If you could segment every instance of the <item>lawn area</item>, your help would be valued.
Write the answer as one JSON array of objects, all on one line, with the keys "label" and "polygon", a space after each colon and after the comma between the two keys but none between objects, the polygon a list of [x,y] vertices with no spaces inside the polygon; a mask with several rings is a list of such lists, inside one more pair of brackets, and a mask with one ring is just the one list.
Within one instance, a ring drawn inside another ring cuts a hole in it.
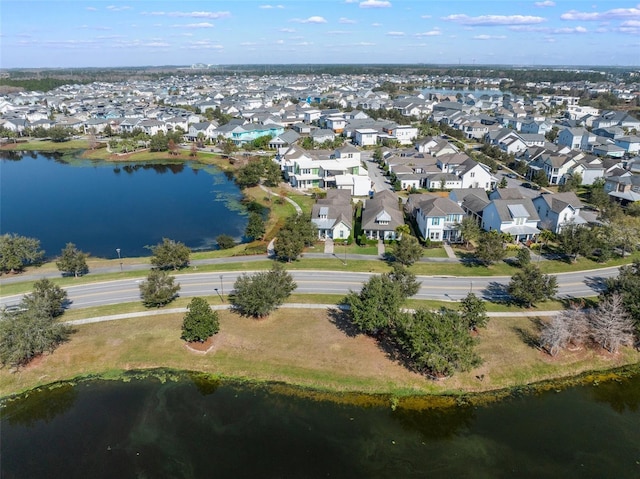
[{"label": "lawn area", "polygon": [[443,247],[434,247],[432,248],[425,248],[423,253],[423,257],[426,258],[447,258],[448,256],[446,252]]},{"label": "lawn area", "polygon": [[2,150],[34,151],[44,151],[49,152],[54,151],[77,150],[88,149],[88,140],[71,140],[64,142],[56,142],[45,140],[32,139],[31,141],[16,143],[9,143],[2,146]]},{"label": "lawn area", "polygon": [[484,391],[504,388],[552,378],[573,376],[585,371],[605,369],[640,361],[640,353],[626,347],[619,355],[606,354],[599,350],[564,352],[553,359],[530,344],[537,333],[537,320],[528,318],[493,318],[479,336],[478,350],[485,363],[472,371],[434,382],[408,369],[388,356],[371,337],[353,334],[342,313],[318,309],[305,310],[281,309],[261,321],[240,317],[228,311],[219,312],[221,327],[212,351],[206,354],[191,353],[179,338],[183,314],[172,314],[107,322],[78,326],[70,340],[51,354],[44,355],[17,372],[0,369],[0,396],[60,380],[104,373],[111,375],[116,371],[162,367],[205,372],[219,376],[258,381],[280,382],[323,390],[377,393],[414,394]]}]

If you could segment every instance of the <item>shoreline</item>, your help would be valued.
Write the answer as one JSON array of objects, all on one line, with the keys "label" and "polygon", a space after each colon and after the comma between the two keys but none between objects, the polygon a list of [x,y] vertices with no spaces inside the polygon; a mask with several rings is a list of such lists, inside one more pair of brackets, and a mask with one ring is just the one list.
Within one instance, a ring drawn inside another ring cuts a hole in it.
[{"label": "shoreline", "polygon": [[276,394],[318,401],[326,401],[338,404],[366,407],[390,407],[393,411],[397,408],[413,410],[459,407],[480,407],[508,399],[550,391],[560,392],[568,388],[592,385],[596,387],[603,383],[628,379],[640,374],[640,361],[608,369],[585,371],[573,376],[565,376],[497,389],[491,389],[479,391],[448,391],[418,394],[414,393],[351,391],[343,391],[326,388],[317,388],[285,382],[250,379],[242,377],[230,376],[196,370],[176,369],[161,366],[144,369],[123,370],[84,374],[39,385],[23,390],[0,396],[0,409],[7,404],[44,391],[96,381],[111,381],[130,382],[134,380],[156,380],[162,382],[194,381],[213,383],[233,387],[266,389]]}]

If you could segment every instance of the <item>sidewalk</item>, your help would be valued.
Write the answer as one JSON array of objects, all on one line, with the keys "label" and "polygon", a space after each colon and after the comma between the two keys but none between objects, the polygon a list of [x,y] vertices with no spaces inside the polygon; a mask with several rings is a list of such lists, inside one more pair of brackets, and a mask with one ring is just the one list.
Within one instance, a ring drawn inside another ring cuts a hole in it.
[{"label": "sidewalk", "polygon": [[[183,313],[187,312],[187,308],[173,308],[164,310],[154,310],[96,317],[77,320],[66,321],[62,324],[73,326],[126,319],[168,314]],[[546,317],[553,316],[560,313],[560,311],[539,311],[535,312],[529,311],[524,311],[520,312],[487,312],[487,316],[491,318],[530,317]],[[348,306],[344,305],[328,304],[300,303],[285,303],[279,308],[292,309],[334,309],[347,310]],[[224,310],[232,308],[230,304],[218,304],[210,306],[212,310]],[[406,310],[411,312],[414,310]]]}]

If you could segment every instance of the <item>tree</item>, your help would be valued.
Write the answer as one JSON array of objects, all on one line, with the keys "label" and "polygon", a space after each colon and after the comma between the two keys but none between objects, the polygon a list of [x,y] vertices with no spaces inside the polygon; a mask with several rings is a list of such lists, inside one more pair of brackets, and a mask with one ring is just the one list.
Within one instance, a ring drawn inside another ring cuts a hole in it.
[{"label": "tree", "polygon": [[529,249],[525,247],[520,247],[522,248],[519,248],[516,255],[516,259],[519,267],[523,267],[529,265],[531,262],[531,254]]},{"label": "tree", "polygon": [[260,160],[250,162],[246,165],[238,170],[236,173],[235,181],[240,188],[252,187],[258,185],[264,172],[264,163]]},{"label": "tree", "polygon": [[601,300],[606,299],[615,294],[620,296],[625,309],[634,321],[636,325],[636,329],[640,332],[640,260],[635,260],[631,265],[627,265],[620,267],[618,276],[614,278],[607,278],[605,281],[606,290],[601,294]]},{"label": "tree", "polygon": [[555,276],[546,275],[541,273],[538,267],[533,265],[527,265],[513,275],[507,289],[513,300],[523,306],[532,307],[535,303],[553,298],[557,292],[557,280]]},{"label": "tree", "polygon": [[416,238],[408,234],[404,234],[396,243],[392,252],[394,260],[405,266],[410,266],[420,259],[423,253],[423,249]]},{"label": "tree", "polygon": [[633,344],[634,335],[633,337],[634,324],[629,314],[626,310],[621,295],[614,293],[601,300],[598,306],[590,316],[591,333],[593,340],[611,353],[616,353],[621,345],[629,345]]},{"label": "tree", "polygon": [[67,304],[67,292],[47,278],[42,279],[34,282],[32,292],[22,298],[21,306],[25,309],[36,311],[48,317],[54,318],[61,315],[64,311]]},{"label": "tree", "polygon": [[575,172],[568,175],[565,179],[564,183],[559,186],[559,191],[561,192],[574,191],[580,187],[582,183],[582,177],[579,173]]},{"label": "tree", "polygon": [[72,243],[67,243],[65,247],[61,252],[61,255],[59,259],[56,263],[58,270],[65,274],[72,275],[77,278],[80,275],[86,274],[88,271],[87,259],[88,255],[76,248],[76,245]]},{"label": "tree", "polygon": [[223,234],[221,234],[216,237],[216,242],[218,246],[218,248],[222,250],[225,249],[229,249],[234,247],[235,246],[235,242],[234,238],[229,235]]},{"label": "tree", "polygon": [[229,156],[236,151],[237,151],[237,147],[234,142],[230,139],[225,139],[222,144],[222,149],[223,155],[228,157]]},{"label": "tree", "polygon": [[623,214],[619,214],[610,219],[609,224],[611,227],[612,238],[615,246],[621,248],[623,257],[627,251],[632,252],[640,241],[640,217],[635,217]]},{"label": "tree", "polygon": [[173,138],[170,138],[167,144],[167,148],[172,156],[178,156],[179,154],[179,149],[176,143]]},{"label": "tree", "polygon": [[169,141],[164,132],[161,131],[150,137],[149,147],[151,151],[167,151],[168,147],[168,143]]},{"label": "tree", "polygon": [[154,269],[148,275],[146,281],[140,283],[139,287],[143,304],[147,307],[161,307],[173,301],[177,296],[180,289],[180,285],[175,283],[175,278],[171,276],[165,271]]},{"label": "tree", "polygon": [[46,352],[53,352],[57,346],[66,340],[71,332],[69,327],[56,321],[54,317],[47,315],[42,307],[27,307],[22,311],[12,314],[2,313],[0,320],[0,364],[16,368],[24,365],[34,358]]},{"label": "tree", "polygon": [[276,162],[269,158],[265,158],[263,161],[265,182],[266,185],[272,187],[277,187],[282,180],[282,173],[280,167]]},{"label": "tree", "polygon": [[572,302],[569,308],[559,312],[548,322],[543,325],[540,336],[540,344],[550,355],[555,356],[558,352],[569,344],[579,347],[583,345],[589,338],[590,334],[590,328],[587,315],[583,309],[583,302]]},{"label": "tree", "polygon": [[276,236],[274,248],[276,256],[280,259],[288,261],[295,260],[302,252],[305,246],[311,246],[317,239],[317,228],[310,218],[302,215],[292,215],[287,218],[285,223]]},{"label": "tree", "polygon": [[155,268],[162,269],[170,269],[177,270],[185,267],[189,265],[191,250],[183,243],[172,240],[167,238],[163,238],[161,243],[150,247],[152,254],[150,261]]},{"label": "tree", "polygon": [[52,126],[48,131],[49,138],[54,142],[64,142],[69,140],[72,134],[71,130],[68,128],[60,126]]},{"label": "tree", "polygon": [[375,334],[382,330],[386,330],[394,325],[400,312],[400,307],[405,298],[400,283],[393,280],[390,275],[373,275],[363,286],[359,293],[350,291],[343,301],[349,306],[349,315],[354,325],[361,331],[368,334]]},{"label": "tree", "polygon": [[506,177],[507,176],[502,176],[502,177],[499,183],[498,184],[498,188],[500,189],[507,188],[508,186],[508,181]]},{"label": "tree", "polygon": [[265,223],[260,214],[254,212],[250,212],[247,226],[245,232],[245,236],[254,240],[261,239],[264,235],[266,230]]},{"label": "tree", "polygon": [[609,195],[604,188],[605,182],[605,178],[597,178],[592,184],[589,191],[589,201],[597,208],[601,210],[605,207],[610,203],[610,199]]},{"label": "tree", "polygon": [[242,315],[257,318],[263,318],[279,307],[297,287],[291,275],[278,263],[274,263],[270,271],[256,273],[252,275],[243,274],[236,281],[230,299],[233,308]]},{"label": "tree", "polygon": [[392,272],[386,273],[392,281],[398,285],[404,298],[407,298],[416,295],[420,289],[421,283],[416,279],[416,275],[408,270],[407,267],[400,263],[392,263]]},{"label": "tree", "polygon": [[573,257],[573,261],[576,261],[579,255],[586,256],[592,252],[596,241],[593,233],[591,229],[580,225],[570,223],[565,225],[557,236],[557,237],[561,251],[568,257]]},{"label": "tree", "polygon": [[399,319],[395,334],[396,340],[403,351],[417,369],[436,377],[450,376],[457,371],[467,371],[481,363],[481,359],[474,350],[476,341],[470,334],[467,322],[455,311],[444,308],[438,312],[434,312],[424,309],[419,309],[413,314],[402,314]]},{"label": "tree", "polygon": [[209,304],[202,297],[196,297],[192,299],[187,307],[188,311],[183,320],[181,339],[191,342],[203,342],[215,334],[219,331],[219,320],[217,312],[212,310]]},{"label": "tree", "polygon": [[456,225],[462,236],[462,237],[466,243],[467,249],[469,246],[469,242],[478,239],[481,233],[481,229],[477,223],[473,218],[469,217],[464,217],[461,222]]},{"label": "tree", "polygon": [[478,244],[476,251],[476,257],[483,264],[488,266],[504,258],[506,253],[503,244],[503,239],[499,233],[495,230],[488,232],[483,232],[479,235]]},{"label": "tree", "polygon": [[16,235],[11,233],[0,235],[0,272],[22,272],[26,266],[38,264],[44,259],[45,251],[40,249],[40,242],[38,239]]},{"label": "tree", "polygon": [[485,303],[482,299],[477,297],[474,293],[470,292],[466,297],[462,299],[460,304],[459,313],[463,321],[465,321],[470,330],[476,331],[480,328],[485,328],[489,320],[486,311],[486,307]]},{"label": "tree", "polygon": [[532,181],[543,187],[545,187],[549,186],[549,182],[546,174],[544,170],[537,170],[532,177]]}]

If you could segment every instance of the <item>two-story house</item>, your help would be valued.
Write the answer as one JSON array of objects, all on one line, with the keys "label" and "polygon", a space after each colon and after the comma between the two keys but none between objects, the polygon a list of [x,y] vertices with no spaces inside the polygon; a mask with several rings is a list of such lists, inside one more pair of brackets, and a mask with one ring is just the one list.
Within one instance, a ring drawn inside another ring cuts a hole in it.
[{"label": "two-story house", "polygon": [[587,220],[580,215],[581,209],[583,205],[574,192],[566,192],[554,194],[543,194],[537,197],[532,200],[540,219],[537,227],[549,230],[555,233],[560,233],[563,227],[568,224],[574,224],[579,225],[586,224]]},{"label": "two-story house", "polygon": [[375,193],[374,197],[366,200],[362,212],[362,230],[368,239],[389,240],[397,239],[397,235],[396,228],[404,224],[404,217],[399,205],[399,196],[388,190],[384,190]]},{"label": "two-story house", "polygon": [[424,194],[426,195],[413,195],[409,198],[412,200],[408,207],[411,213],[415,218],[419,230],[422,237],[431,241],[459,242],[462,238],[458,226],[465,215],[463,210],[455,201],[441,196]]},{"label": "two-story house", "polygon": [[318,233],[318,238],[322,240],[330,239],[339,240],[347,240],[351,234],[353,222],[352,223],[353,213],[351,197],[349,192],[345,190],[333,189],[335,190],[328,190],[325,198],[319,199],[312,207],[311,221],[316,225]]},{"label": "two-story house", "polygon": [[483,209],[481,227],[486,231],[491,231],[496,230],[502,233],[506,233],[512,236],[516,241],[525,242],[533,240],[540,231],[537,226],[540,218],[531,199],[527,198],[521,199],[497,199],[493,200]]}]

